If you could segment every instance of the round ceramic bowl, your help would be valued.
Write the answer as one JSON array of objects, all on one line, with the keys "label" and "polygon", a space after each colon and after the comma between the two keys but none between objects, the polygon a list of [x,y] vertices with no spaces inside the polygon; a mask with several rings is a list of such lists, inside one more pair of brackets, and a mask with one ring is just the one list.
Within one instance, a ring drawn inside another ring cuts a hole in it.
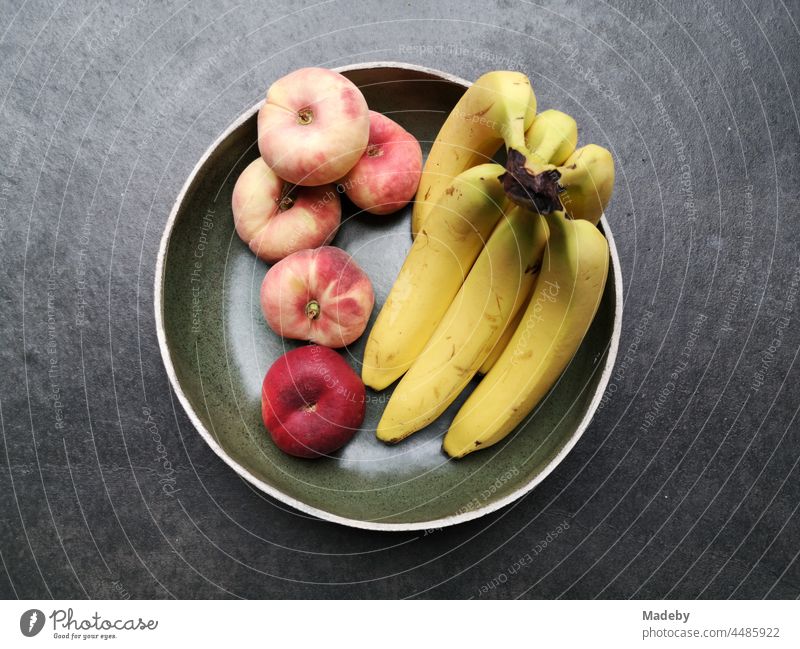
[{"label": "round ceramic bowl", "polygon": [[[282,353],[303,343],[282,339],[268,328],[260,311],[259,290],[267,266],[253,255],[235,234],[230,204],[233,186],[244,166],[257,157],[256,116],[260,104],[249,109],[212,144],[188,178],[169,217],[159,251],[155,280],[155,310],[159,343],[167,373],[178,398],[198,432],[220,458],[255,487],[301,511],[345,525],[378,530],[410,530],[445,526],[473,519],[496,510],[527,493],[553,471],[586,430],[610,376],[618,346],[622,309],[620,269],[613,238],[605,220],[600,225],[610,244],[611,265],[606,290],[594,322],[574,360],[555,387],[520,428],[497,445],[457,461],[449,460],[440,449],[442,434],[470,389],[435,423],[394,447],[378,442],[373,432],[391,390],[369,393],[364,427],[336,457],[308,461],[285,455],[274,446],[262,424],[260,412],[261,380],[269,367]],[[470,83],[447,74],[406,64],[381,62],[338,69],[363,90],[371,109],[385,113],[416,136],[427,153],[442,123]],[[334,242],[353,256],[372,279],[377,300],[370,327],[410,247],[410,207],[384,218],[359,213],[343,200],[343,224]],[[341,353],[359,372],[366,335]]]}]

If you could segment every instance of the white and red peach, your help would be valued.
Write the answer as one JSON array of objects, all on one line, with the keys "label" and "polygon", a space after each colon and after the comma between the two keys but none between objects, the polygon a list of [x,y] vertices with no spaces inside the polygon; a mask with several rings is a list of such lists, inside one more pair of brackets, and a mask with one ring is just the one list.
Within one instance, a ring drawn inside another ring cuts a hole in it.
[{"label": "white and red peach", "polygon": [[330,349],[316,345],[309,345],[287,352],[269,368],[262,385],[262,419],[276,446],[290,455],[305,458],[315,458],[333,453],[349,441],[363,422],[365,411],[365,388],[360,378],[341,356]]},{"label": "white and red peach", "polygon": [[422,154],[420,145],[416,138],[391,119],[377,112],[370,111],[370,125],[369,142],[361,158],[340,182],[350,200],[364,211],[379,215],[394,212],[405,206],[415,195],[420,178],[422,165]]},{"label": "white and red peach", "polygon": [[265,102],[258,114],[258,146],[264,160],[280,177],[294,184],[316,186],[333,182],[345,175],[362,156],[369,138],[370,120],[366,100],[356,85],[339,73],[323,68],[301,68],[275,81],[268,90]]},{"label": "white and red peach", "polygon": [[245,168],[235,184],[232,197],[232,209],[236,231],[240,237],[258,257],[270,263],[274,263],[299,250],[321,246],[330,243],[336,234],[341,220],[341,202],[333,185],[314,187],[293,187],[277,176],[259,157]]},{"label": "white and red peach", "polygon": [[355,341],[365,330],[374,304],[374,292],[368,276],[347,253],[336,247],[325,246],[320,248],[296,252],[271,267],[266,274],[262,283],[260,296],[262,309],[267,322],[276,333],[287,338],[306,340],[330,347],[342,347]]}]

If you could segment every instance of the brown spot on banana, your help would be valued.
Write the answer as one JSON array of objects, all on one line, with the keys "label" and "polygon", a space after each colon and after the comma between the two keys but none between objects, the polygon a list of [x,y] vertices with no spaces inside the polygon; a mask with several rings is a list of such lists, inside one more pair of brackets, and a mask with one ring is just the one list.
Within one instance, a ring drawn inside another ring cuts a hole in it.
[{"label": "brown spot on banana", "polygon": [[482,117],[491,110],[494,104],[493,101],[490,105],[483,110],[475,113],[471,115],[465,115],[464,118],[466,120],[470,120],[476,117]]},{"label": "brown spot on banana", "polygon": [[541,268],[541,263],[540,261],[526,267],[524,271],[525,274],[535,274],[539,272]]}]

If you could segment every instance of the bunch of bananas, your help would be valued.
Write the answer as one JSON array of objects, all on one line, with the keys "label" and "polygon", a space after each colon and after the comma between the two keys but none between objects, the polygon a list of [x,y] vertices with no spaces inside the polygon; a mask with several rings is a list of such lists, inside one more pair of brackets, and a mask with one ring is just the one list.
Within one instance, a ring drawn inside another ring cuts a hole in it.
[{"label": "bunch of bananas", "polygon": [[[614,182],[614,163],[609,151],[592,143],[578,149],[576,120],[555,109],[536,114],[536,99],[528,78],[519,72],[497,71],[486,74],[468,89],[442,126],[425,164],[412,214],[413,245],[367,340],[362,375],[365,384],[380,391],[402,376],[377,427],[377,438],[389,443],[398,442],[438,418],[478,372],[485,375],[459,411],[444,438],[443,450],[452,457],[461,457],[499,442],[525,418],[555,383],[576,352],[593,319],[605,287],[609,260],[608,244],[596,226],[610,198]],[[488,162],[501,146],[506,146],[507,166]]]}]

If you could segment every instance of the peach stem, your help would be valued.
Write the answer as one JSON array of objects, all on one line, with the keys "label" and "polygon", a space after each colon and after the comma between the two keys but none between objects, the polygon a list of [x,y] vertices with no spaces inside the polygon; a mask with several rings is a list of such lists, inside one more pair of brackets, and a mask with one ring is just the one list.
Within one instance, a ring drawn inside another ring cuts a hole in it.
[{"label": "peach stem", "polygon": [[298,123],[302,125],[306,125],[310,124],[313,120],[313,112],[310,108],[306,107],[298,111]]},{"label": "peach stem", "polygon": [[305,313],[309,319],[314,320],[318,318],[321,312],[320,304],[315,300],[310,300],[307,304],[305,308]]}]

